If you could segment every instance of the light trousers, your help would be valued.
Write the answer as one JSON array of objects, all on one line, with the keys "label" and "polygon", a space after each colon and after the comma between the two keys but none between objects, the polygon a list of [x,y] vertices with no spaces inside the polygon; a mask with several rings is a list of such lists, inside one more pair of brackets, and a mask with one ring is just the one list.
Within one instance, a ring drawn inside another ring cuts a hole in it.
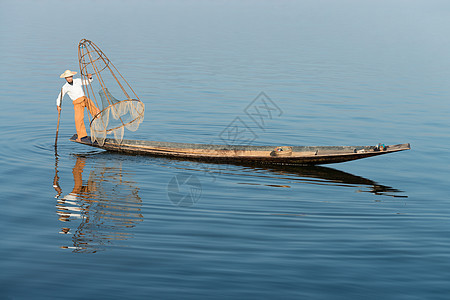
[{"label": "light trousers", "polygon": [[91,115],[94,116],[100,112],[100,111],[95,105],[92,100],[84,96],[73,101],[74,109],[74,113],[75,125],[78,137],[78,138],[82,138],[87,136],[87,134],[84,122],[84,108],[87,107]]}]

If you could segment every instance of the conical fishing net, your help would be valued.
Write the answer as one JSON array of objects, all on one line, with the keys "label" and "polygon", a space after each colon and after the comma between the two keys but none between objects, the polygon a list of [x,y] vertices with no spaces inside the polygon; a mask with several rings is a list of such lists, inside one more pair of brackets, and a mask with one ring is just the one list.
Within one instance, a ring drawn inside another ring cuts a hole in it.
[{"label": "conical fishing net", "polygon": [[[84,83],[83,88],[86,95],[99,108],[100,112],[91,117],[90,126],[90,133],[92,142],[96,142],[100,145],[104,144],[105,140],[109,135],[115,139],[118,144],[122,142],[125,128],[132,131],[136,131],[143,120],[145,107],[129,84],[112,63],[100,49],[100,48],[91,41],[84,39],[79,42],[78,54],[81,78]],[[93,80],[88,80],[89,74],[93,75]],[[97,92],[94,92],[95,85]]]}]

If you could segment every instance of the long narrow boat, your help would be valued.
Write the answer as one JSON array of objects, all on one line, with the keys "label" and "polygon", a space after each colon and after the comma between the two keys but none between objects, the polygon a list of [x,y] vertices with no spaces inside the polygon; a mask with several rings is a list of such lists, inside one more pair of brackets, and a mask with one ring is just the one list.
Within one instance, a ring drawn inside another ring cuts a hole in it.
[{"label": "long narrow boat", "polygon": [[[274,146],[222,145],[200,144],[166,142],[135,140],[123,140],[119,143],[114,139],[106,139],[103,145],[91,141],[91,137],[85,137],[79,143],[111,151],[133,154],[147,155],[219,163],[238,163],[268,165],[318,165],[323,164],[338,163],[391,153],[410,149],[410,143],[406,144],[369,146]],[[74,135],[70,140],[76,142],[77,135]]]}]

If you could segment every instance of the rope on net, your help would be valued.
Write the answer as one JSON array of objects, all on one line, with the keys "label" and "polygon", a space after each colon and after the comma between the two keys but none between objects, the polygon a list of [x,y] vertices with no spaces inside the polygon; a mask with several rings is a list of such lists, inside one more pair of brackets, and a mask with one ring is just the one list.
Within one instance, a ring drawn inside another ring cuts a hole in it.
[{"label": "rope on net", "polygon": [[[80,73],[83,84],[83,89],[87,98],[91,99],[100,112],[90,117],[90,133],[92,142],[96,142],[102,146],[108,135],[113,135],[116,143],[122,143],[125,128],[131,131],[136,131],[144,119],[144,113],[145,107],[143,103],[125,79],[113,64],[98,46],[91,41],[83,38],[78,45],[78,54]],[[99,83],[100,87],[98,93],[94,93],[94,81],[96,86]],[[92,81],[88,80],[88,74],[92,74],[94,80]]]}]

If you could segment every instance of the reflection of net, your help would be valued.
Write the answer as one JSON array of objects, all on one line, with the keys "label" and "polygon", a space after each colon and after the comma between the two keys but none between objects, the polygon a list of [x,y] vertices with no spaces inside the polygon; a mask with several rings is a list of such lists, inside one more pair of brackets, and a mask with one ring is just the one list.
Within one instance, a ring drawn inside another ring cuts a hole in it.
[{"label": "reflection of net", "polygon": [[[94,83],[83,86],[86,96],[95,102],[96,106],[101,108],[101,112],[93,116],[90,124],[91,134],[91,140],[102,146],[108,134],[113,135],[117,142],[121,143],[124,133],[125,128],[131,131],[136,131],[144,118],[144,105],[128,83],[97,45],[90,41],[84,39],[79,42],[79,57],[80,71],[82,78],[86,80],[89,74],[93,74],[100,86],[98,97],[92,86]],[[99,101],[96,100],[99,96]]]}]

